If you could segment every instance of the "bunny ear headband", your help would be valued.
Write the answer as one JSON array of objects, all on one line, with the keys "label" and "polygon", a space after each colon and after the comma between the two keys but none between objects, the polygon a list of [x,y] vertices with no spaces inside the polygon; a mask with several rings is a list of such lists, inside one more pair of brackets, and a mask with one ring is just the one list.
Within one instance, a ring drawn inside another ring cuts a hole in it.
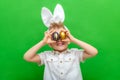
[{"label": "bunny ear headband", "polygon": [[[61,5],[59,4],[57,4],[54,10],[53,15],[52,14],[50,10],[48,8],[44,7],[43,7],[41,12],[42,20],[45,25],[45,26],[49,28],[51,24],[51,23],[55,22],[54,23],[64,22],[65,16],[64,11]],[[67,29],[67,28],[65,25],[64,27]]]}]

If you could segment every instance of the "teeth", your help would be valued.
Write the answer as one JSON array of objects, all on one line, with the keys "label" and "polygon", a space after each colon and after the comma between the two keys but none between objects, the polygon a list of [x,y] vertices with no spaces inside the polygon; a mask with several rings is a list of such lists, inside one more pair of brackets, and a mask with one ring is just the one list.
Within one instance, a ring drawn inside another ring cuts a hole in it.
[{"label": "teeth", "polygon": [[63,44],[63,42],[58,42],[57,44],[58,46],[62,46]]}]

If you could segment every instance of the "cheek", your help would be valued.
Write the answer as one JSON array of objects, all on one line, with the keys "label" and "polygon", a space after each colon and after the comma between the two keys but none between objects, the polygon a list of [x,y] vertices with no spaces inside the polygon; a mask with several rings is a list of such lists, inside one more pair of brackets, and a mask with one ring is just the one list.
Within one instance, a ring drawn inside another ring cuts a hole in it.
[{"label": "cheek", "polygon": [[49,44],[50,47],[56,47],[56,44]]}]

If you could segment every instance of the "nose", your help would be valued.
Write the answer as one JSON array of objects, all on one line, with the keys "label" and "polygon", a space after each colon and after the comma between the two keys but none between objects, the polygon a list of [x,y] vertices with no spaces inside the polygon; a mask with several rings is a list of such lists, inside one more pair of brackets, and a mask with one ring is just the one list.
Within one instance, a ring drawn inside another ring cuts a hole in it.
[{"label": "nose", "polygon": [[60,40],[59,38],[58,42],[62,42],[61,38]]}]

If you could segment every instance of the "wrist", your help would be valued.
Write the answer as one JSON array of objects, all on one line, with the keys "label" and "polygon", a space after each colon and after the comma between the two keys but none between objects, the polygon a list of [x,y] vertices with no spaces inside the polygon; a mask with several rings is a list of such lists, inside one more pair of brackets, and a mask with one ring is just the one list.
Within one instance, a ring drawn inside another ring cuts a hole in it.
[{"label": "wrist", "polygon": [[70,36],[71,42],[75,42],[76,38],[72,36],[71,37]]},{"label": "wrist", "polygon": [[39,42],[43,45],[45,45],[47,43],[43,40],[42,40]]}]

